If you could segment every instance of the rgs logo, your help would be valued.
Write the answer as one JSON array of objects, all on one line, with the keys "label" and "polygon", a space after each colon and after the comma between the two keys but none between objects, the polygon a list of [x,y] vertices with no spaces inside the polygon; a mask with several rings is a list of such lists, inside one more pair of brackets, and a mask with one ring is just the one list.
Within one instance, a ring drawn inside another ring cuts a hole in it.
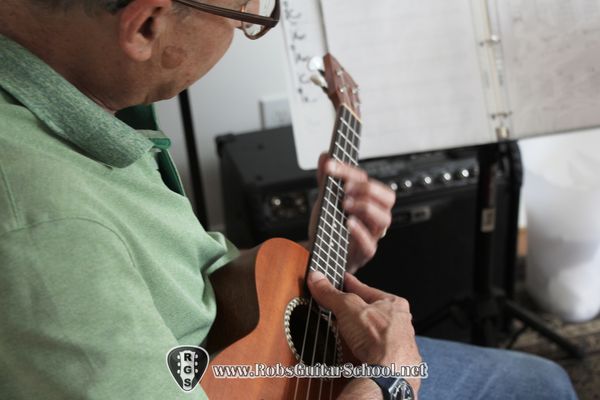
[{"label": "rgs logo", "polygon": [[191,392],[201,380],[207,368],[209,361],[209,356],[205,349],[195,346],[179,346],[170,350],[167,354],[166,359],[167,365],[174,379],[182,390],[185,392]]}]

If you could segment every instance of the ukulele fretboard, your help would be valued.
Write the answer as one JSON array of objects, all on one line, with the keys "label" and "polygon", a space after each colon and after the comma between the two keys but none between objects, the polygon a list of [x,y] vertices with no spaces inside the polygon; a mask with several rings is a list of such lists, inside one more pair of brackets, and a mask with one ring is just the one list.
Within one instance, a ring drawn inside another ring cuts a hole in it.
[{"label": "ukulele fretboard", "polygon": [[[346,225],[347,217],[343,211],[342,204],[344,197],[344,188],[341,180],[327,176],[324,189],[316,234],[309,265],[312,270],[317,270],[325,274],[335,287],[341,289],[343,285],[349,248],[349,233]],[[343,104],[338,111],[331,146],[329,152],[330,156],[337,161],[356,166],[358,161],[361,121]]]}]

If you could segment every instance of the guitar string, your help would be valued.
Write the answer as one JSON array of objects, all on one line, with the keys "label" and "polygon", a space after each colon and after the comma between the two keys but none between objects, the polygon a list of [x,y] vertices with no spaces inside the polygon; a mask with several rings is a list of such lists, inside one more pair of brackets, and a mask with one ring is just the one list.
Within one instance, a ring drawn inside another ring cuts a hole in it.
[{"label": "guitar string", "polygon": [[[347,250],[348,242],[346,238],[343,245],[338,241],[337,245],[345,255],[343,257],[339,252],[335,251],[339,262],[335,264],[339,267],[341,263],[342,268],[339,272],[342,276],[339,289],[341,290],[343,286],[343,274],[345,270],[345,264],[347,261]],[[352,157],[345,150],[348,141],[346,136],[342,134],[335,141],[335,146],[342,151],[341,157],[341,161],[347,163],[352,162]],[[327,329],[327,334],[325,339],[325,343],[322,364],[326,365],[329,340],[329,331],[332,330],[332,312],[328,310]],[[345,226],[346,219],[346,215],[340,211],[340,207],[336,207],[334,212],[340,214],[339,232],[337,233],[342,237],[347,236],[348,232]],[[331,361],[334,366],[337,362],[337,350],[338,338],[337,331],[334,331],[333,356]],[[329,399],[331,400],[333,393],[333,379],[329,379]],[[342,188],[338,188],[338,201],[342,201],[344,194]],[[318,397],[320,400],[323,387],[323,379],[320,380],[319,395]],[[345,139],[344,147],[341,147],[339,143],[344,139]],[[344,119],[344,115],[342,115],[342,122]],[[346,113],[345,108],[343,113]]]},{"label": "guitar string", "polygon": [[[315,257],[311,258],[311,269],[322,270],[328,278],[332,279],[335,286],[342,290],[343,284],[343,274],[346,270],[343,266],[347,258],[348,240],[349,235],[344,223],[339,226],[341,233],[335,231],[335,227],[327,222],[327,216],[321,215],[317,233],[313,253],[322,260],[327,261],[319,253],[325,250],[321,244],[325,243],[324,237],[318,235],[319,230],[326,234],[325,224],[330,226],[332,234],[328,235],[331,240],[328,247],[333,251],[333,233],[337,233],[339,238],[336,242],[339,248],[344,254],[335,251],[336,258],[342,262],[335,261],[332,267],[334,273],[333,277],[327,272],[330,268],[327,262],[323,268]],[[343,107],[342,112],[340,129],[337,130],[338,134],[332,152],[336,160],[357,165],[358,147],[360,137],[357,128],[357,122],[355,118],[351,118],[352,127],[345,119],[345,113],[352,115]],[[333,179],[328,179],[326,190],[330,193],[323,198],[327,203],[324,208],[335,224],[335,217],[326,207],[332,207],[334,215],[340,213],[342,222],[345,221],[345,215],[339,211],[339,203],[343,194],[343,187]],[[307,336],[314,304],[311,296],[301,353],[301,362],[303,362]],[[314,358],[321,319],[321,314],[317,310],[317,328],[311,364],[314,364]],[[334,331],[335,340],[333,352],[333,362],[337,360],[337,350],[338,332]],[[323,357],[323,365],[325,365],[327,353],[329,334],[326,334],[326,340]],[[327,321],[328,333],[332,323],[332,314],[329,310]],[[298,397],[299,379],[297,376],[294,399]],[[333,394],[333,380],[330,379],[330,390],[329,399]],[[321,378],[319,393],[321,399],[323,381]],[[310,395],[311,378],[307,390],[307,399]],[[339,146],[340,139],[345,139],[344,147]],[[336,148],[342,152],[341,157],[336,155]],[[327,254],[327,258],[333,258],[330,250]],[[335,203],[327,197],[335,196]],[[338,283],[336,275],[342,279]],[[342,270],[336,270],[336,266]],[[348,139],[352,135],[352,140]],[[331,186],[335,186],[335,191]]]},{"label": "guitar string", "polygon": [[[336,232],[336,225],[340,223],[336,219],[336,210],[339,206],[340,194],[339,188],[337,191],[331,187],[336,184],[335,179],[329,176],[326,184],[327,190],[324,199],[325,203],[323,209],[325,212],[322,228],[326,230],[329,225],[330,231],[328,235],[330,238],[327,248],[327,255],[328,261],[324,267],[326,274],[331,267],[336,268],[330,265],[332,260],[337,266],[338,262],[337,258],[331,253],[335,245],[333,236]],[[315,358],[317,354],[317,350],[320,336],[319,335],[322,317],[320,308],[317,304],[317,328],[315,332],[314,340],[310,364],[315,366]],[[325,338],[326,342],[325,349],[326,349],[329,337],[329,330],[331,319],[331,312],[329,312],[328,319],[328,324],[325,329]],[[333,145],[331,151],[333,158],[338,161],[342,161],[337,154]],[[307,392],[307,400],[310,395],[310,391],[312,386],[312,378],[309,380]],[[321,396],[323,379],[319,379],[319,399]],[[333,141],[335,143],[340,140],[336,135]],[[327,218],[331,218],[331,222],[327,224]],[[326,357],[326,350],[323,356]],[[343,114],[339,117],[343,118]],[[332,211],[328,210],[329,207]]]},{"label": "guitar string", "polygon": [[[352,138],[353,136],[352,143],[347,136],[342,135],[345,140],[345,148],[349,143],[352,148],[348,152],[344,151],[344,153],[348,155],[348,162],[357,165],[358,163],[358,146],[354,146],[354,137],[359,137],[355,131],[348,126],[353,133]],[[337,343],[339,339],[339,331],[335,330],[335,346],[333,352],[333,360],[337,360]],[[343,229],[343,233],[346,239],[346,249],[345,253],[346,255],[345,260],[347,263],[347,257],[349,249],[348,247],[349,237],[349,233],[347,229]],[[332,379],[330,382],[330,388],[329,399],[331,400],[333,398],[333,394],[334,384]],[[353,126],[356,130],[356,119],[352,118],[353,124]],[[341,285],[340,290],[343,290],[343,285]],[[347,113],[351,116],[349,117],[353,117],[351,113]],[[345,267],[343,272],[341,273],[345,273]],[[341,121],[345,122],[344,120]],[[329,323],[330,326],[330,320]]]},{"label": "guitar string", "polygon": [[[317,328],[315,332],[314,342],[313,347],[311,359],[311,365],[315,365],[315,358],[317,354],[317,351],[320,335],[319,335],[322,317],[320,308],[317,304]],[[325,350],[324,357],[326,357],[326,351],[328,340],[329,335],[328,328],[330,323],[331,317],[331,313],[329,311],[328,324],[325,328]],[[337,259],[336,255],[332,254],[334,243],[332,239],[329,244],[329,250],[327,256],[331,259],[337,264]],[[319,378],[319,394],[317,398],[319,399],[321,398],[323,378]],[[309,382],[307,394],[307,400],[310,392],[312,382],[312,378]],[[332,225],[334,230],[336,223],[335,218],[332,218]],[[327,271],[330,267],[330,262],[324,267]],[[327,206],[333,207],[335,204],[330,204]]]},{"label": "guitar string", "polygon": [[[332,239],[328,244],[323,240],[323,236],[327,233],[327,226],[331,226],[335,221],[335,215],[327,209],[334,208],[335,204],[332,199],[336,194],[332,187],[332,183],[337,183],[330,177],[328,177],[325,186],[327,190],[324,191],[323,200],[324,202],[319,219],[318,231],[325,233],[320,238],[318,234],[315,242],[322,241],[320,248],[328,250],[323,258],[323,254],[319,257],[325,261],[325,265],[319,268],[319,263],[315,262],[317,271],[322,269],[327,276],[330,262],[333,237],[331,234],[326,235]],[[311,296],[311,301],[309,307],[307,319],[307,325],[310,324],[311,317],[314,315],[317,319],[317,327],[315,333],[310,365],[314,365],[315,358],[321,320],[320,308],[317,304],[314,312],[315,305]],[[305,393],[309,398],[312,385],[312,378],[308,378],[307,393]],[[301,358],[304,359],[304,353],[306,349],[306,337],[305,335]],[[329,216],[331,219],[331,223],[326,222]],[[334,136],[334,142],[339,139]],[[331,233],[335,232],[332,228]],[[334,281],[337,285],[337,280]],[[340,187],[341,185],[336,185]]]},{"label": "guitar string", "polygon": [[[319,218],[319,222],[315,242],[315,246],[312,255],[321,259],[326,266],[329,262],[326,258],[329,258],[329,252],[325,251],[326,243],[324,236],[327,233],[325,229],[326,226],[332,226],[327,221],[327,216],[330,216],[333,221],[334,217],[327,209],[327,213],[322,212]],[[300,359],[304,360],[304,353],[306,349],[306,341],[313,315],[317,315],[317,323],[320,323],[320,314],[313,312],[315,305],[311,296],[309,303],[308,313],[306,321],[305,330]],[[318,270],[331,278],[327,268],[320,265],[317,259],[313,257],[310,264],[312,270]],[[334,194],[331,189],[328,196],[323,198],[326,204],[332,207],[333,203],[329,198]],[[299,386],[299,379],[297,378],[294,398],[297,398]],[[338,285],[337,279],[333,278],[335,284]],[[329,179],[328,184],[331,184],[333,181]],[[318,253],[325,253],[325,256],[320,254]],[[333,238],[328,233],[329,238]],[[309,388],[308,395],[310,392],[310,384]],[[341,279],[343,276],[339,275]]]},{"label": "guitar string", "polygon": [[[357,119],[349,112],[352,122],[352,128],[346,124],[352,134],[352,141],[348,140],[348,137],[343,137],[346,139],[346,143],[351,145],[352,148],[348,151],[351,155],[349,161],[354,165],[358,165],[358,150],[360,146],[360,125]],[[336,346],[334,347],[333,354],[333,359],[337,361],[337,344],[339,340],[339,331],[336,329],[334,334]],[[332,379],[330,383],[329,394],[329,399],[331,400],[333,397],[333,392],[334,384]],[[347,229],[345,231],[346,239],[347,239],[346,243],[348,243],[349,233]],[[354,144],[354,140],[356,140],[356,144]],[[346,252],[347,253],[349,249],[347,249]]]},{"label": "guitar string", "polygon": [[[332,190],[330,192],[335,201],[330,201],[324,209],[327,210],[327,206],[331,208],[333,212],[326,212],[332,221],[329,225],[331,230],[329,245],[328,257],[336,266],[338,263],[337,255],[332,253],[335,243],[333,234],[335,233],[337,223],[335,215],[335,209],[339,201],[339,193],[337,193]],[[318,311],[317,330],[314,339],[313,350],[311,360],[311,365],[315,365],[316,350],[317,350],[320,339],[320,326],[323,318],[320,307]],[[329,329],[331,321],[331,312],[328,312],[327,324],[324,331],[325,333],[325,343],[323,356],[324,360],[323,364],[325,364],[327,347],[329,340]],[[319,379],[319,393],[317,398],[321,398],[323,383],[323,379]],[[330,261],[324,266],[328,271],[331,267],[335,268]],[[330,186],[333,180],[330,176],[328,179],[328,186]],[[339,161],[342,161],[338,158],[333,151],[333,158]],[[309,394],[312,381],[309,381]]]},{"label": "guitar string", "polygon": [[[300,362],[304,362],[304,356],[306,348],[306,342],[309,331],[309,327],[313,313],[314,303],[312,296],[310,298],[307,314],[305,329],[300,357]],[[324,190],[323,200],[326,204],[322,204],[321,212],[319,216],[319,220],[317,228],[317,232],[321,231],[325,232],[325,226],[327,215],[322,211],[332,202],[328,199],[333,193]],[[310,269],[321,271],[321,268],[326,275],[328,270],[324,267],[319,268],[319,264],[314,256],[317,256],[327,264],[328,253],[321,255],[317,253],[317,246],[314,246],[310,263]],[[323,245],[318,248],[325,250],[325,241],[317,235],[314,242],[317,243],[321,240]],[[298,394],[299,384],[300,380],[297,376],[294,398],[296,399]],[[309,397],[312,380],[308,377],[307,398]],[[318,333],[320,319],[320,315],[317,310],[317,328],[316,332]],[[324,186],[330,185],[330,180],[328,179]],[[313,353],[312,361],[314,361],[314,355]]]},{"label": "guitar string", "polygon": [[[334,207],[334,214],[333,218],[337,220],[339,227],[333,227],[332,233],[337,233],[338,237],[343,240],[343,245],[339,239],[335,243],[347,256],[348,238],[348,232],[345,226],[346,216],[341,210],[341,203],[344,193],[341,185],[336,185],[338,190],[335,194],[336,200]],[[347,134],[342,130],[339,136],[334,142],[334,148],[333,155],[336,160],[349,164],[354,164],[356,160],[345,150],[349,142]],[[329,347],[329,341],[330,337],[329,333],[332,329],[332,314],[329,310],[327,313],[327,324],[324,349],[323,354],[322,365],[326,365],[327,358]],[[334,250],[336,257],[335,266],[342,269],[335,274],[341,275],[345,270],[345,265],[348,257],[340,255],[340,252]],[[338,336],[336,331],[334,331],[333,356],[332,363],[335,364],[337,360],[337,350]],[[324,380],[320,378],[319,387],[319,400],[322,394]],[[329,391],[329,397],[331,398],[333,394],[333,380],[329,379],[330,390]],[[341,121],[345,122],[346,114],[351,114],[344,108]],[[339,284],[338,290],[343,288],[343,278]],[[345,142],[343,147],[339,145],[343,138]],[[337,154],[339,149],[342,154]],[[334,247],[333,242],[330,247]]]}]

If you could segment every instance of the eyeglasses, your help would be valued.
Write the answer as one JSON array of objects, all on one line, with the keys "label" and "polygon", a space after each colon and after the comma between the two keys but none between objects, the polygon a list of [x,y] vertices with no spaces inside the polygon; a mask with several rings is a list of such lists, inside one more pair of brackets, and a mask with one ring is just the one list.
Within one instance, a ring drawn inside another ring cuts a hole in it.
[{"label": "eyeglasses", "polygon": [[246,36],[250,39],[254,40],[263,36],[272,28],[278,24],[280,16],[280,11],[279,0],[249,0],[239,11],[223,7],[206,4],[196,0],[173,0],[173,1],[193,8],[201,11],[231,19],[237,20],[242,22],[241,28]]}]

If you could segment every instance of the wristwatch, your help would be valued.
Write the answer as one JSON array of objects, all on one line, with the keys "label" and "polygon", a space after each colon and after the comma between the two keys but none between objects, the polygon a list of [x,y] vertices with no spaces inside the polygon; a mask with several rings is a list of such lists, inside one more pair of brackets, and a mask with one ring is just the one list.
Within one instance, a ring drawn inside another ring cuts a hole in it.
[{"label": "wristwatch", "polygon": [[414,400],[414,392],[412,388],[408,382],[403,378],[385,377],[370,378],[379,386],[382,391],[384,400]]}]

